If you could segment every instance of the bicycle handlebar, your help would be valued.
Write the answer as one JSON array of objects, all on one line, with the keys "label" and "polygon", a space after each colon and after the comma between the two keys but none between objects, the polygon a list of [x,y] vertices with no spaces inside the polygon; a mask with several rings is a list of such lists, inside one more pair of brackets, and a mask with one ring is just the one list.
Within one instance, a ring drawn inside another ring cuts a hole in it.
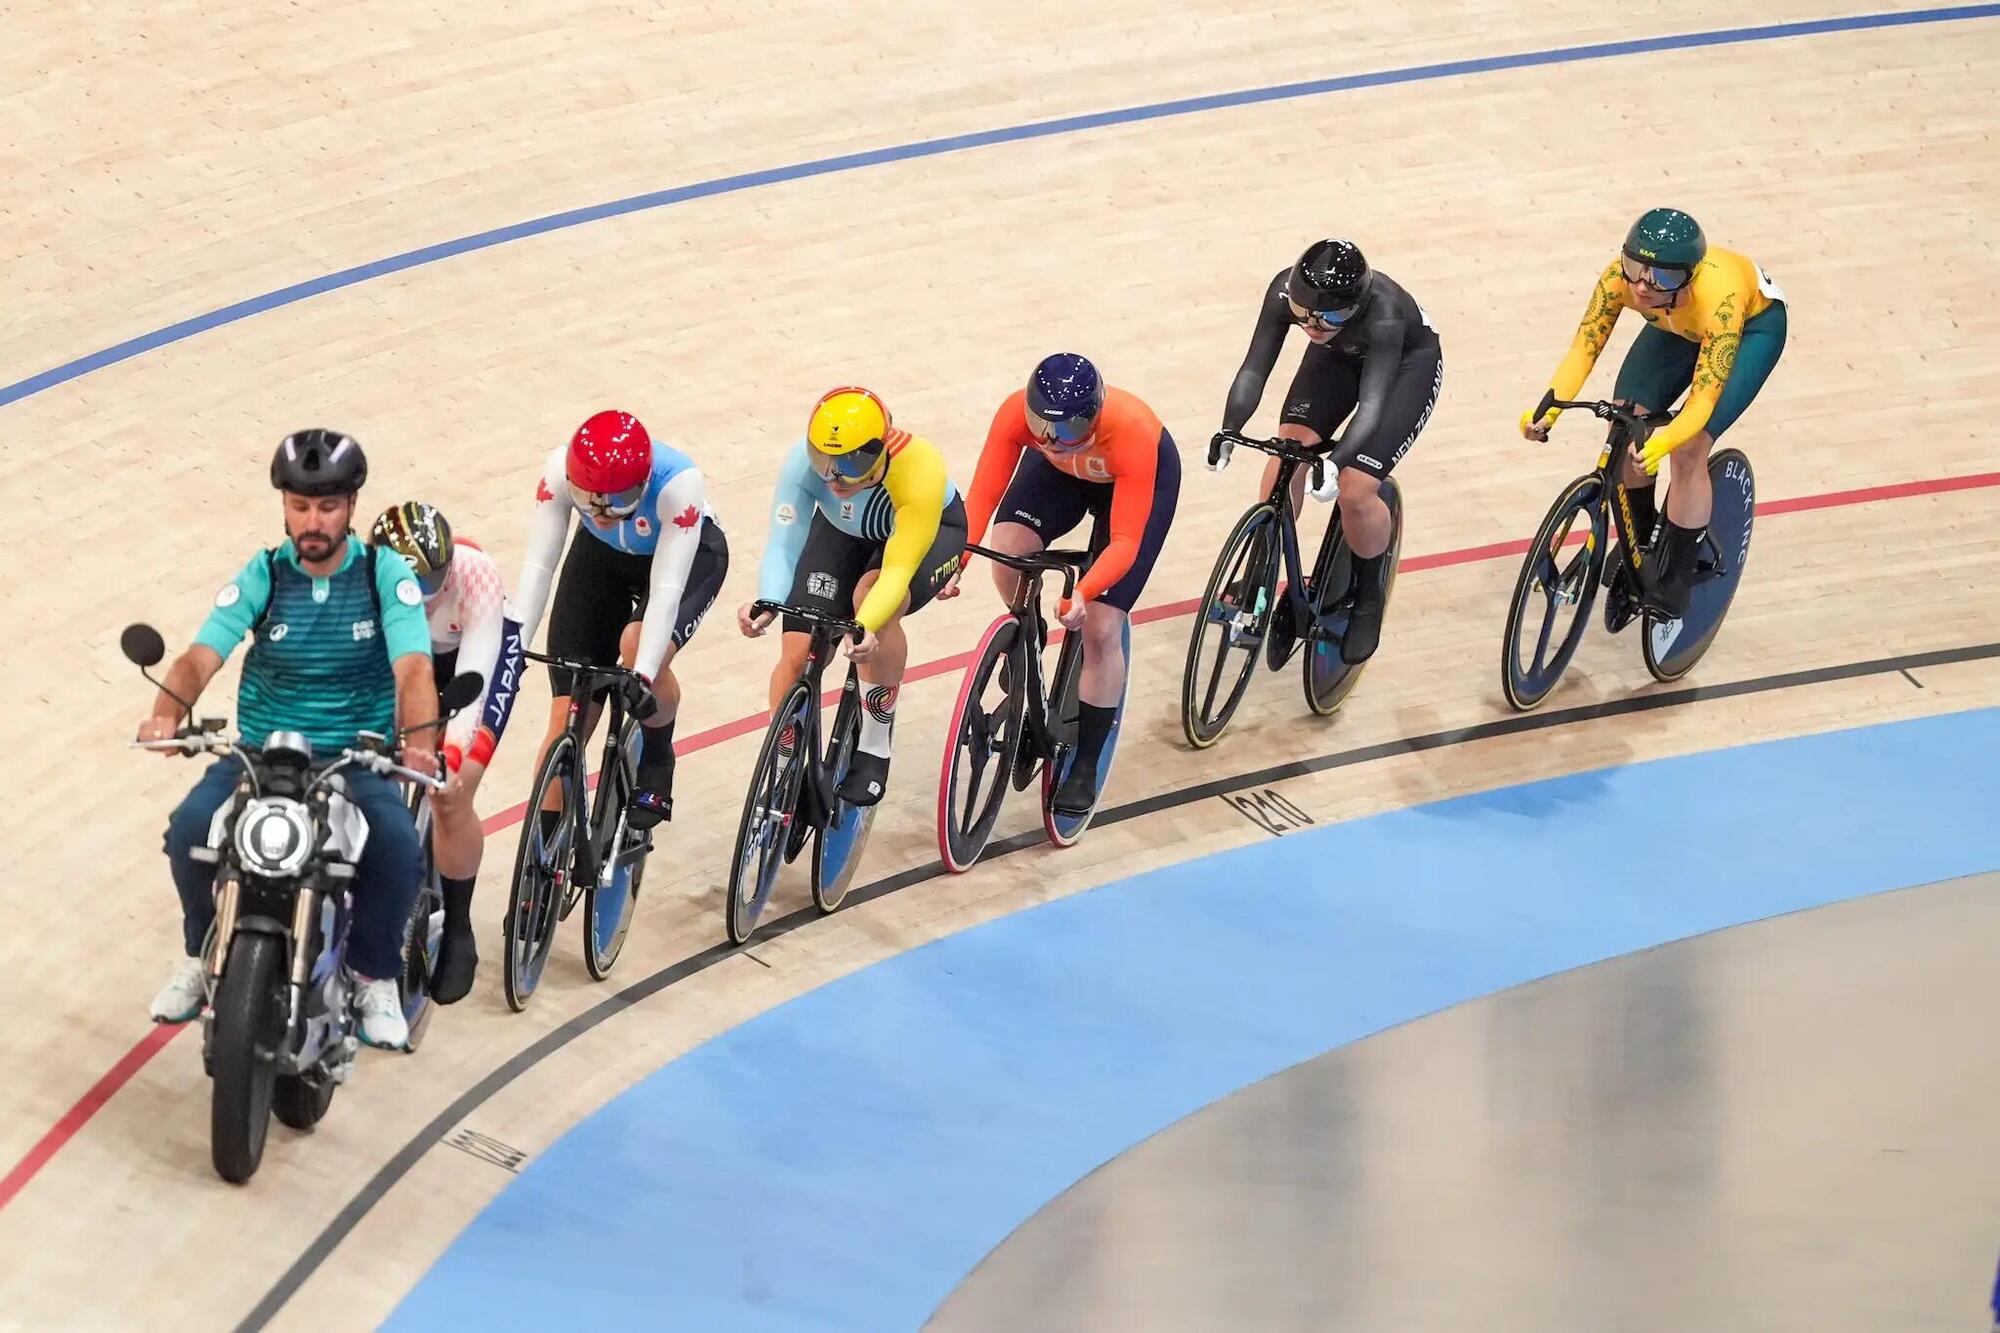
[{"label": "bicycle handlebar", "polygon": [[1674,413],[1667,411],[1644,412],[1625,404],[1608,401],[1565,401],[1557,399],[1552,390],[1546,392],[1530,420],[1538,422],[1552,409],[1588,411],[1601,420],[1623,424],[1630,431],[1637,432],[1639,428],[1656,426],[1672,420]]},{"label": "bicycle handlebar", "polygon": [[524,650],[523,656],[525,660],[546,665],[581,677],[592,678],[599,677],[614,681],[628,676],[643,679],[639,674],[623,666],[586,663],[565,658]]},{"label": "bicycle handlebar", "polygon": [[1299,442],[1276,437],[1260,440],[1247,437],[1238,431],[1222,430],[1216,433],[1217,437],[1236,445],[1263,452],[1282,459],[1289,459],[1302,465],[1313,466],[1321,462],[1325,455],[1326,445],[1308,447]]},{"label": "bicycle handlebar", "polygon": [[787,603],[758,599],[751,603],[752,614],[766,613],[774,617],[789,616],[815,626],[834,630],[837,638],[847,638],[859,643],[867,632],[858,622],[814,608],[797,606]]},{"label": "bicycle handlebar", "polygon": [[1023,555],[1015,555],[968,543],[966,553],[979,555],[1027,575],[1058,572],[1063,578],[1063,598],[1072,598],[1076,582],[1093,558],[1087,550],[1049,549]]}]

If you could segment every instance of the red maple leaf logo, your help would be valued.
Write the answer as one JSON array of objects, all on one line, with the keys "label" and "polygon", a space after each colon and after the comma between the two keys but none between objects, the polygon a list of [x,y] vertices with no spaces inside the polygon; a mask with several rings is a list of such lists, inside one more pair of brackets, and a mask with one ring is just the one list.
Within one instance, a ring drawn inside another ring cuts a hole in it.
[{"label": "red maple leaf logo", "polygon": [[547,503],[554,499],[554,494],[547,485],[545,478],[538,480],[536,492],[537,503]]},{"label": "red maple leaf logo", "polygon": [[696,506],[690,504],[684,511],[673,519],[675,526],[684,529],[692,529],[700,520],[700,515]]}]

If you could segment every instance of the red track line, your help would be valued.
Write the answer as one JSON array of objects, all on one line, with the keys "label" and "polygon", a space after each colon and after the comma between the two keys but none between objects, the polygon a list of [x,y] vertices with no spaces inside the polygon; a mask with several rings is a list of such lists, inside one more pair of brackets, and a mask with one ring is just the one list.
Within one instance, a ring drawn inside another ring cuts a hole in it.
[{"label": "red track line", "polygon": [[4,1208],[89,1119],[161,1049],[175,1037],[184,1025],[156,1025],[116,1062],[23,1156],[0,1182],[0,1210]]},{"label": "red track line", "polygon": [[[0,1210],[4,1208],[102,1106],[187,1025],[152,1027],[31,1147],[0,1182]],[[1919,496],[2000,486],[2000,471],[1931,480],[1898,483],[1760,503],[1755,510],[1758,516],[1771,516]],[[1443,568],[1520,554],[1528,550],[1528,538],[1408,558],[1399,565],[1403,573]],[[763,729],[770,719],[768,711],[738,719],[681,739],[676,746],[676,754],[688,754]],[[967,651],[907,669],[904,681],[913,682],[959,670],[969,664],[971,654]],[[1135,624],[1150,623],[1193,613],[1198,598],[1136,610],[1131,617]],[[482,825],[488,834],[517,823],[526,809],[525,801],[489,817]]]}]

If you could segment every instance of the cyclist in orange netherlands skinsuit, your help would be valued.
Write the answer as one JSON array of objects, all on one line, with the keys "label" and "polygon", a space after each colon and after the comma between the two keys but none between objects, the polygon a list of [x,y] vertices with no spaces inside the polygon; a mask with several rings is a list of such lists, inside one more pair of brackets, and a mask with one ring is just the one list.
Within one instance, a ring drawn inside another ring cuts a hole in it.
[{"label": "cyclist in orange netherlands skinsuit", "polygon": [[[1026,388],[1010,395],[995,414],[967,499],[968,540],[980,543],[993,523],[989,547],[1012,554],[1039,552],[1089,515],[1094,519],[1090,547],[1094,557],[1071,598],[1058,608],[1063,627],[1084,636],[1077,760],[1051,803],[1062,813],[1083,814],[1095,807],[1098,761],[1124,695],[1124,640],[1130,613],[1162,548],[1177,505],[1181,469],[1175,444],[1156,416],[1136,395],[1104,384],[1095,367],[1081,355],[1057,354],[1041,361]],[[997,566],[994,578],[1004,601],[1012,597],[1018,574]]]}]

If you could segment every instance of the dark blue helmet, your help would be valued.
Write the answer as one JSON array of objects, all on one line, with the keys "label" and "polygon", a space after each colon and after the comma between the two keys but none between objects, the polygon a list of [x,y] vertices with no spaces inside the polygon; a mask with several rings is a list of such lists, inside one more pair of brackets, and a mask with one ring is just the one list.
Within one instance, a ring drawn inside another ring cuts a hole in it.
[{"label": "dark blue helmet", "polygon": [[1028,427],[1045,447],[1077,448],[1091,437],[1105,399],[1105,385],[1095,366],[1087,359],[1074,353],[1058,353],[1041,360],[1031,376],[1026,390],[1025,414]]}]

